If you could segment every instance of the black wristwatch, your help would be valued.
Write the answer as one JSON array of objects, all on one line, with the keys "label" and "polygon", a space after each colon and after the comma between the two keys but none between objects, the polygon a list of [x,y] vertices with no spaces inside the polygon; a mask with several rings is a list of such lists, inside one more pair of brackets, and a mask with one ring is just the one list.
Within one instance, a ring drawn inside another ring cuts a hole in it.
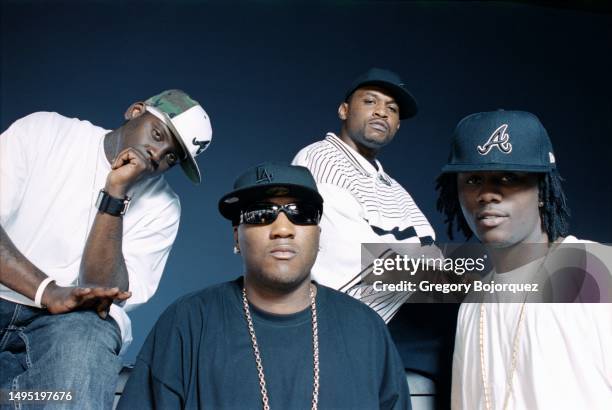
[{"label": "black wristwatch", "polygon": [[130,197],[126,196],[122,199],[113,197],[107,193],[103,188],[99,193],[96,203],[96,207],[97,207],[99,211],[113,216],[123,216],[128,210],[131,199]]}]

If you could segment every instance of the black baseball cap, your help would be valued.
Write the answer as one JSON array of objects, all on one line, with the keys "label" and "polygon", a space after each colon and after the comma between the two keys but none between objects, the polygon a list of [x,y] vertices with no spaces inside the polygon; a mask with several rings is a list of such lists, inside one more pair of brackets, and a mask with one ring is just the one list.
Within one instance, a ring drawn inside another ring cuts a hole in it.
[{"label": "black baseball cap", "polygon": [[498,110],[472,114],[462,119],[456,127],[452,140],[451,151],[448,162],[442,169],[442,173],[453,172],[482,171],[519,171],[541,173],[549,172],[556,168],[556,163],[551,142],[547,132],[541,122],[534,114],[523,111],[512,111]]},{"label": "black baseball cap", "polygon": [[371,85],[378,86],[388,90],[389,94],[395,99],[399,107],[399,118],[404,119],[414,117],[418,110],[416,100],[405,87],[405,86],[399,75],[389,70],[378,68],[371,68],[365,73],[361,75],[356,79],[352,83],[345,95],[345,103],[355,91],[362,86]]},{"label": "black baseball cap", "polygon": [[295,166],[277,162],[265,162],[248,169],[236,179],[233,186],[234,190],[222,197],[219,202],[218,207],[221,214],[227,219],[231,220],[234,225],[238,222],[241,209],[253,203],[273,197],[285,196],[294,197],[302,201],[314,204],[322,210],[323,199],[319,193],[314,178],[308,169],[302,166]]}]

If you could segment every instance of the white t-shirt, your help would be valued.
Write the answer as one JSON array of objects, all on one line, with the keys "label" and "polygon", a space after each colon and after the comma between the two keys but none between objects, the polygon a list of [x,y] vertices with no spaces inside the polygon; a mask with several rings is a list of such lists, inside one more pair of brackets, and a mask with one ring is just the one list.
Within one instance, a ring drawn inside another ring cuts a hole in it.
[{"label": "white t-shirt", "polygon": [[[516,368],[513,378],[511,395],[508,402],[508,409],[611,409],[612,402],[612,303],[526,303],[518,344]],[[485,402],[480,360],[480,303],[463,303],[459,310],[453,362],[452,389],[452,409],[476,410],[485,408]],[[510,368],[514,342],[522,303],[485,303],[483,332],[485,369],[492,409],[502,409],[507,389],[507,379]],[[524,268],[501,274],[508,280],[517,271],[517,277],[521,275]],[[563,243],[585,242],[570,236]],[[539,259],[530,264],[534,266],[541,264]]]},{"label": "white t-shirt", "polygon": [[[30,261],[61,286],[76,285],[84,246],[97,211],[95,204],[99,192],[104,186],[111,167],[104,153],[103,138],[109,131],[93,125],[89,122],[64,117],[56,113],[38,112],[27,116],[15,122],[0,137],[0,222],[15,245]],[[170,250],[177,233],[180,215],[180,204],[177,196],[161,176],[141,181],[129,193],[133,198],[128,211],[123,218],[123,240],[122,249],[129,276],[129,290],[133,293],[123,308],[116,305],[111,306],[110,314],[117,322],[121,330],[124,352],[131,340],[131,323],[125,311],[146,302],[156,291]],[[15,302],[34,306],[33,301],[0,284],[0,297]]]},{"label": "white t-shirt", "polygon": [[322,284],[348,293],[372,307],[388,322],[410,295],[402,292],[362,292],[358,285],[361,279],[360,274],[362,270],[361,243],[380,244],[374,254],[364,255],[365,266],[395,244],[418,243],[430,244],[435,240],[435,234],[430,224],[406,190],[385,172],[379,161],[376,167],[332,133],[328,133],[325,139],[303,148],[293,159],[293,164],[308,167],[317,182],[317,187],[324,200],[321,228],[320,250],[312,271],[313,278]]}]

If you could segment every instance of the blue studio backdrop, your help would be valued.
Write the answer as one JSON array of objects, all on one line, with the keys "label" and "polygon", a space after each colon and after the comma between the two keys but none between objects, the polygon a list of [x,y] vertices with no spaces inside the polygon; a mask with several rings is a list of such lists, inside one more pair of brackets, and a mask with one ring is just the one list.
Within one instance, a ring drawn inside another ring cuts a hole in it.
[{"label": "blue studio backdrop", "polygon": [[237,2],[161,1],[61,1],[2,1],[1,28],[0,124],[3,131],[15,120],[34,111],[54,111],[111,129],[121,125],[126,107],[168,88],[181,88],[200,101],[212,118],[213,142],[199,160],[204,183],[194,187],[177,168],[166,175],[182,202],[181,226],[158,290],[150,302],[131,314],[135,339],[124,360],[131,363],[156,319],[171,302],[189,292],[241,275],[241,257],[232,254],[232,228],[217,212],[217,200],[231,188],[235,176],[249,166],[267,160],[290,160],[300,148],[323,137],[327,131],[339,131],[337,107],[353,78],[373,65],[398,71],[419,103],[420,111],[414,119],[403,121],[395,140],[379,156],[387,172],[404,185],[434,226],[441,242],[447,239],[442,217],[435,209],[434,179],[447,158],[451,134],[458,121],[469,113],[503,108],[528,110],[538,115],[551,135],[572,210],[572,234],[603,242],[612,242],[612,207],[610,131],[612,127],[612,65],[611,61],[612,15],[603,9],[581,7],[582,1],[563,8],[520,2],[379,2],[375,1],[289,2],[263,1]]}]

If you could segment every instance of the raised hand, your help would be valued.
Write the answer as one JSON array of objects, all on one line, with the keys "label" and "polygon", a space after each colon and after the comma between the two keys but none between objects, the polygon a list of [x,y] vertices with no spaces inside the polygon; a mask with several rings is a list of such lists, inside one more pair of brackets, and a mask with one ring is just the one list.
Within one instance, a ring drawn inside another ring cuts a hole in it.
[{"label": "raised hand", "polygon": [[138,181],[152,175],[157,169],[158,165],[156,161],[147,154],[133,147],[129,147],[119,153],[112,163],[112,169],[107,178],[105,190],[113,197],[123,197],[131,186]]}]

